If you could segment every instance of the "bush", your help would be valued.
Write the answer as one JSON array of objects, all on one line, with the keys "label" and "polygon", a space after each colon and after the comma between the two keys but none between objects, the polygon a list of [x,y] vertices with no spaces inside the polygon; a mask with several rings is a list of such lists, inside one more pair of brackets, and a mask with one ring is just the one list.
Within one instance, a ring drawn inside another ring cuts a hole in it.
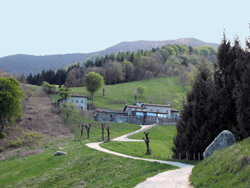
[{"label": "bush", "polygon": [[5,147],[3,146],[1,147],[0,148],[0,153],[4,151],[5,149]]},{"label": "bush", "polygon": [[22,146],[23,144],[21,140],[19,139],[15,141],[11,140],[9,144],[10,147],[17,148]]},{"label": "bush", "polygon": [[7,134],[4,132],[3,131],[0,135],[0,138],[6,138]]}]

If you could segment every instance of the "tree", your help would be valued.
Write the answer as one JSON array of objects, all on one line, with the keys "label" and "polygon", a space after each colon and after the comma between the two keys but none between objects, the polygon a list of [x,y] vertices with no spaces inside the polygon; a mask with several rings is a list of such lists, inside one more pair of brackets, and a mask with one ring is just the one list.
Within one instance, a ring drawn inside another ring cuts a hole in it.
[{"label": "tree", "polygon": [[16,80],[14,78],[10,77],[11,78],[0,78],[0,134],[2,134],[5,128],[5,127],[8,123],[12,124],[16,123],[15,122],[14,118],[19,117],[17,118],[21,118],[22,114],[21,99],[24,95],[19,87],[20,83]]},{"label": "tree", "polygon": [[147,150],[146,151],[146,155],[151,155],[151,150],[149,146],[149,142],[150,142],[148,135],[149,135],[149,132],[144,132],[146,139],[144,137],[142,138],[146,144]]},{"label": "tree", "polygon": [[186,70],[182,65],[180,68],[179,76],[179,80],[182,86],[183,92],[185,91],[185,86],[188,80],[188,75]]},{"label": "tree", "polygon": [[85,126],[87,133],[87,139],[89,139],[90,135],[90,130],[91,124],[87,125],[85,125]]},{"label": "tree", "polygon": [[56,85],[52,84],[54,85],[49,84],[48,82],[44,81],[43,84],[43,89],[47,94],[51,94],[55,93],[56,89]]},{"label": "tree", "polygon": [[100,89],[104,84],[103,78],[100,74],[93,72],[88,73],[85,77],[85,82],[87,89],[91,94],[92,100],[92,106],[94,102],[94,93]]},{"label": "tree", "polygon": [[148,80],[148,81],[153,78],[153,73],[150,71],[146,71],[144,75],[144,78]]},{"label": "tree", "polygon": [[64,85],[61,85],[59,96],[65,99],[69,98],[71,95],[72,90],[69,89],[64,87]]},{"label": "tree", "polygon": [[108,136],[108,139],[106,140],[110,141],[110,126],[109,124],[106,128]]},{"label": "tree", "polygon": [[250,47],[250,43],[247,41],[247,49],[244,53],[243,50],[237,50],[237,54],[238,60],[236,64],[236,71],[240,73],[238,78],[237,80],[237,76],[235,77],[236,81],[235,95],[236,101],[237,118],[238,124],[239,125],[236,131],[238,136],[241,140],[250,136],[250,106],[250,54],[250,50],[249,52]]},{"label": "tree", "polygon": [[216,109],[213,109],[214,105],[211,106],[213,98],[210,96],[213,92],[214,88],[213,82],[209,71],[205,64],[202,64],[196,77],[191,91],[188,93],[186,105],[185,103],[181,112],[181,117],[176,126],[177,130],[177,134],[174,140],[174,146],[173,150],[175,155],[181,155],[182,158],[185,158],[188,153],[191,159],[193,158],[193,154],[197,154],[203,152],[207,146],[211,143],[214,138],[214,130],[210,124],[212,117],[213,113],[217,113]]},{"label": "tree", "polygon": [[140,86],[140,87],[137,88],[138,91],[138,93],[139,91],[141,98],[144,91],[146,89],[144,88]]},{"label": "tree", "polygon": [[75,104],[71,103],[63,103],[62,106],[62,111],[63,117],[66,122],[67,126],[68,126],[71,115],[72,116],[78,112]]},{"label": "tree", "polygon": [[104,140],[104,134],[105,126],[107,125],[103,124],[102,125],[102,140]]}]

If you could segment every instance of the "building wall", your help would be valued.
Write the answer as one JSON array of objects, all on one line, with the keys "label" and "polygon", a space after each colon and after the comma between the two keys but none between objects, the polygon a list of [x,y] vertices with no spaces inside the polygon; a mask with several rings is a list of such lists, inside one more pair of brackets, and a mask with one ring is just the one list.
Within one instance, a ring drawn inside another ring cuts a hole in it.
[{"label": "building wall", "polygon": [[167,117],[170,118],[171,116],[171,107],[165,107],[151,106],[144,106],[147,110],[147,112],[156,112],[163,113],[167,113]]},{"label": "building wall", "polygon": [[96,112],[95,115],[95,119],[96,121],[107,122],[127,123],[132,123],[142,125],[147,125],[157,123],[162,125],[175,124],[175,120],[173,119],[164,118],[154,117],[140,116],[130,115],[111,113],[100,113]]},{"label": "building wall", "polygon": [[73,103],[77,106],[78,110],[84,109],[82,110],[87,110],[87,98],[75,97],[71,97],[67,99],[62,99],[59,105],[60,109],[63,102],[64,104],[65,102],[68,103],[72,102]]}]

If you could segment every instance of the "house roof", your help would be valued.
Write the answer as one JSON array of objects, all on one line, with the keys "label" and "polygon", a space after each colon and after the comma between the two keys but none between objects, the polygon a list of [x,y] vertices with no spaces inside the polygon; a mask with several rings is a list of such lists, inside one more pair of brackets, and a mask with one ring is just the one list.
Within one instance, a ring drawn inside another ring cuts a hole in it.
[{"label": "house roof", "polygon": [[144,101],[140,101],[136,100],[135,102],[144,103]]},{"label": "house roof", "polygon": [[128,106],[130,108],[145,109],[145,107],[143,107],[131,105],[126,105],[123,110],[124,112]]},{"label": "house roof", "polygon": [[143,106],[149,106],[162,107],[166,107],[171,108],[171,106],[170,105],[166,105],[156,104],[143,104]]},{"label": "house roof", "polygon": [[72,94],[71,97],[77,97],[84,98],[88,98],[88,96],[75,94]]},{"label": "house roof", "polygon": [[171,109],[171,112],[179,112],[179,110],[175,109]]}]

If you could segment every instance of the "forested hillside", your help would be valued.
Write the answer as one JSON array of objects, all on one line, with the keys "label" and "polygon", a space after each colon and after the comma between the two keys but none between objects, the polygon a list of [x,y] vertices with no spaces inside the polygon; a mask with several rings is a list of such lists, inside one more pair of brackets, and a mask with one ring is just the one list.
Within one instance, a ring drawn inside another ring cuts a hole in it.
[{"label": "forested hillside", "polygon": [[80,62],[84,63],[86,59],[91,58],[89,59],[94,59],[99,56],[100,57],[114,53],[115,55],[119,52],[125,51],[135,52],[141,49],[146,50],[150,50],[150,49],[164,46],[168,44],[185,44],[189,46],[196,47],[207,45],[217,48],[218,44],[211,43],[207,43],[193,38],[183,38],[175,40],[155,41],[142,41],[126,42],[122,42],[118,44],[101,51],[90,53],[76,53],[72,54],[52,55],[39,56],[29,55],[20,55],[22,54],[16,55],[8,56],[0,58],[0,68],[6,72],[14,74],[21,74],[28,75],[29,73],[36,74],[40,72],[44,69],[49,71],[49,69],[54,70],[61,68],[63,68],[68,65],[76,62]]},{"label": "forested hillside", "polygon": [[[180,76],[184,84],[187,79],[192,79],[194,73],[202,61],[207,63],[208,66],[212,69],[213,65],[216,61],[216,55],[217,51],[214,47],[205,46],[194,48],[183,44],[179,45],[174,45],[170,44],[159,48],[154,48],[150,50],[139,50],[136,52],[119,52],[116,56],[114,53],[102,57],[98,57],[95,59],[88,59],[86,63],[82,66],[78,64],[70,67],[66,73],[60,75],[64,78],[59,80],[65,80],[65,85],[68,87],[80,87],[84,86],[84,77],[89,72],[96,72],[103,76],[106,85],[149,79],[160,75],[169,76]],[[35,75],[30,74],[27,79],[30,84],[41,85],[44,80],[52,84],[63,84],[63,82],[58,82],[58,71],[51,71],[43,71],[42,73]]]}]

